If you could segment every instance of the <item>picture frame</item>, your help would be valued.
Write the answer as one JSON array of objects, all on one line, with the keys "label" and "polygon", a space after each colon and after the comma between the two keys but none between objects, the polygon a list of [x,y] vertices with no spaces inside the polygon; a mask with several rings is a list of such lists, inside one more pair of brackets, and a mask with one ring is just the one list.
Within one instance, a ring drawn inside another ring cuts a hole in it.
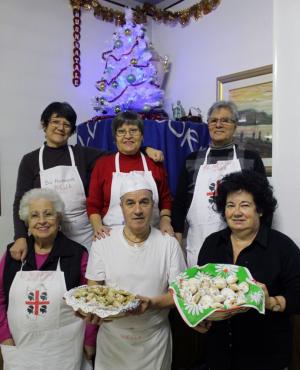
[{"label": "picture frame", "polygon": [[229,100],[234,102],[238,108],[240,118],[234,137],[234,141],[240,147],[258,151],[262,159],[269,177],[272,175],[272,109],[273,69],[272,65],[267,65],[261,67],[217,77],[216,82],[216,94],[217,101],[222,100]]}]

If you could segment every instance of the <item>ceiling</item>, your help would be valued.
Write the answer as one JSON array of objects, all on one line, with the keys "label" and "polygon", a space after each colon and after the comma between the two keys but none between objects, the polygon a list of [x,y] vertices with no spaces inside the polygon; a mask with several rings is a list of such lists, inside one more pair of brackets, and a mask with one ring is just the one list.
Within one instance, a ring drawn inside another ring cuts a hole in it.
[{"label": "ceiling", "polygon": [[138,2],[144,4],[144,3],[148,3],[154,5],[156,5],[163,2],[165,0],[147,0],[149,1],[145,0],[135,0]]},{"label": "ceiling", "polygon": [[176,4],[182,3],[185,0],[105,0],[105,2],[123,6],[127,6],[134,7],[142,4],[147,3],[154,5],[156,5],[160,8],[164,9],[169,8]]}]

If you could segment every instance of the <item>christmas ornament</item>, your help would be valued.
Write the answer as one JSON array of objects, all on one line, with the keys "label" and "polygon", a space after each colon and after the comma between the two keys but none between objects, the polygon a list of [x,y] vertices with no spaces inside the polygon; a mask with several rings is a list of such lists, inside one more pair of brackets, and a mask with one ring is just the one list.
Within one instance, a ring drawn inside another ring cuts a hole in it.
[{"label": "christmas ornament", "polygon": [[137,63],[137,59],[136,58],[132,58],[130,62],[132,65],[136,65]]},{"label": "christmas ornament", "polygon": [[151,106],[147,104],[146,103],[143,107],[143,111],[147,112],[151,110]]},{"label": "christmas ornament", "polygon": [[116,40],[114,44],[114,47],[116,48],[120,48],[124,45],[123,44],[121,40]]},{"label": "christmas ornament", "polygon": [[105,100],[102,96],[99,100],[102,105],[104,105],[105,101]]},{"label": "christmas ornament", "polygon": [[106,87],[105,81],[100,81],[100,82],[98,86],[99,90],[104,91],[105,89],[105,85]]},{"label": "christmas ornament", "polygon": [[130,36],[132,33],[130,29],[128,28],[126,28],[124,32],[126,36]]},{"label": "christmas ornament", "polygon": [[136,80],[136,79],[135,75],[131,74],[129,74],[126,79],[127,79],[127,81],[131,84],[135,82]]},{"label": "christmas ornament", "polygon": [[115,88],[119,87],[118,86],[118,82],[117,81],[113,81],[112,83],[112,87]]},{"label": "christmas ornament", "polygon": [[115,113],[119,113],[121,110],[120,106],[118,104],[117,107],[116,105],[114,109]]}]

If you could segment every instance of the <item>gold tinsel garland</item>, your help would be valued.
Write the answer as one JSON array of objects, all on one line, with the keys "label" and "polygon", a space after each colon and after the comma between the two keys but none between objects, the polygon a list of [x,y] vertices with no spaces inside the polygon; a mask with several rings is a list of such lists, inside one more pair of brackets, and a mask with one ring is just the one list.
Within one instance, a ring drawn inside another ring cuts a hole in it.
[{"label": "gold tinsel garland", "polygon": [[[178,22],[182,25],[186,25],[193,17],[196,21],[204,15],[208,14],[217,8],[221,1],[222,0],[201,0],[201,1],[188,8],[175,12],[159,9],[155,6],[147,3],[137,7],[134,10],[133,19],[137,24],[147,23],[147,16],[150,16],[153,20],[167,24],[174,24]],[[108,22],[115,22],[116,25],[121,25],[125,24],[125,15],[123,12],[102,6],[97,0],[70,0],[71,6],[75,9],[79,9],[83,8],[87,10],[93,10],[96,17]]]}]

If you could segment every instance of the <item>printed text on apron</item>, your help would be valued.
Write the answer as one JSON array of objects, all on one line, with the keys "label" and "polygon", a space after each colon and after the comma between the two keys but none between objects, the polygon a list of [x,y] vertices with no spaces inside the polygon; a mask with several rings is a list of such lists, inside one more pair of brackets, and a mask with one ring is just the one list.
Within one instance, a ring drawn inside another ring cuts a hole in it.
[{"label": "printed text on apron", "polygon": [[218,161],[216,164],[207,164],[207,159],[210,151],[210,147],[207,151],[203,165],[200,166],[196,180],[192,201],[187,215],[187,219],[189,226],[187,237],[187,260],[188,268],[197,264],[198,256],[201,247],[206,237],[212,233],[222,229],[226,226],[226,224],[219,214],[212,209],[212,198],[217,188],[217,182],[227,174],[241,170],[241,166],[236,154],[236,149],[234,144],[233,149],[233,160]]},{"label": "printed text on apron", "polygon": [[68,145],[71,161],[71,166],[60,165],[45,170],[43,164],[43,154],[44,146],[40,148],[39,156],[40,178],[42,188],[50,188],[58,192],[65,204],[65,213],[62,226],[62,232],[69,238],[85,246],[89,250],[92,242],[93,232],[86,211],[86,198],[83,184],[77,168],[75,164],[74,155],[71,147]]}]

